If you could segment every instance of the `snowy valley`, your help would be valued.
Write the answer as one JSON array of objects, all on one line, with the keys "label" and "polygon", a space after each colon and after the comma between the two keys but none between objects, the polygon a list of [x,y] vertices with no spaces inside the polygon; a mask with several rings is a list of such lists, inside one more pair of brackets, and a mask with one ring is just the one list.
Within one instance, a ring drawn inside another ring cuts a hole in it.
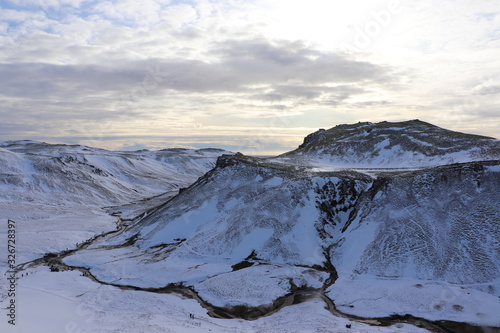
[{"label": "snowy valley", "polygon": [[[416,120],[398,123],[362,123],[340,126],[310,134],[298,149],[276,157],[258,158],[214,149],[114,152],[79,146],[52,145],[21,141],[0,143],[0,219],[16,221],[19,325],[14,328],[3,319],[0,330],[6,332],[69,332],[489,332],[500,332],[500,140],[459,133]],[[0,306],[5,309],[9,301],[7,279],[1,279]],[[7,261],[1,260],[2,274],[8,271]],[[2,225],[0,237],[7,239],[7,232]],[[8,253],[2,240],[0,253]]]}]

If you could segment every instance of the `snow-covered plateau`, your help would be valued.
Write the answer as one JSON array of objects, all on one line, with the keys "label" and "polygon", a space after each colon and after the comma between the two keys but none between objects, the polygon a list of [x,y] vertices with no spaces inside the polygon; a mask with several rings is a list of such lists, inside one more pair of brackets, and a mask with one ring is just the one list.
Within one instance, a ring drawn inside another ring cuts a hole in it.
[{"label": "snow-covered plateau", "polygon": [[[0,236],[7,240],[6,219],[16,220],[18,245],[18,325],[15,329],[4,320],[0,321],[0,332],[15,332],[59,332],[429,332],[500,332],[500,140],[449,131],[417,120],[398,123],[363,123],[339,126],[311,134],[297,150],[272,158],[258,158],[216,150],[169,150],[154,152],[112,152],[80,146],[49,145],[35,142],[4,142],[0,144],[0,216],[4,221]],[[2,309],[8,305],[8,281],[2,278],[0,298]],[[2,258],[2,272],[7,272],[7,261]],[[1,242],[0,253],[7,253],[5,242]]]}]

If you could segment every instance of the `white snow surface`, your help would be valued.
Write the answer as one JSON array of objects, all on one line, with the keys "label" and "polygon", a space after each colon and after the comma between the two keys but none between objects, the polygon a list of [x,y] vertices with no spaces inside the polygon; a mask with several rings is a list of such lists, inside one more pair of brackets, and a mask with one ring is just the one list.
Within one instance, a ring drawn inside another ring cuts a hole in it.
[{"label": "white snow surface", "polygon": [[[253,321],[234,319],[216,319],[208,316],[205,310],[195,300],[183,299],[177,295],[161,294],[138,291],[124,290],[95,283],[76,272],[50,272],[45,266],[25,271],[18,281],[18,295],[16,300],[19,311],[15,326],[8,324],[3,315],[0,321],[0,333],[57,333],[62,332],[99,333],[117,332],[138,333],[196,333],[203,332],[226,333],[274,333],[316,332],[365,333],[428,332],[410,325],[399,325],[385,328],[352,322],[346,319],[333,316],[325,309],[322,301],[314,301],[290,306],[275,314]],[[5,308],[8,300],[5,296],[4,291],[6,286],[5,279],[0,279],[0,308]],[[352,329],[346,329],[346,324],[352,324]],[[3,264],[0,268],[2,274],[5,270]],[[190,319],[190,314],[194,315],[195,319]]]},{"label": "white snow surface", "polygon": [[[0,218],[15,220],[18,226],[18,262],[24,262],[38,258],[49,252],[56,252],[74,248],[76,243],[80,243],[98,234],[116,229],[117,218],[111,216],[101,208],[127,203],[165,194],[164,202],[182,187],[186,187],[213,167],[218,156],[227,152],[220,150],[207,149],[203,150],[175,149],[160,151],[114,152],[82,146],[53,145],[32,141],[6,141],[0,143]],[[125,218],[135,217],[124,214]],[[37,235],[32,239],[31,234]]]},{"label": "white snow surface", "polygon": [[[429,154],[444,133],[418,122],[404,139],[394,141],[391,133],[409,129],[406,125],[382,125],[364,124],[343,128],[348,135],[332,132],[339,146],[322,146],[323,133],[315,133],[303,148],[275,159],[256,159],[234,156],[219,160],[217,168],[198,178],[213,167],[220,150],[171,150],[155,152],[112,152],[81,146],[49,145],[36,142],[0,142],[0,218],[17,220],[18,263],[38,258],[45,253],[65,250],[99,233],[114,229],[116,219],[106,212],[119,211],[122,217],[132,218],[139,214],[124,231],[100,239],[90,246],[66,258],[65,263],[88,268],[100,280],[116,284],[143,287],[163,287],[170,283],[181,283],[196,290],[203,299],[218,306],[265,305],[290,292],[291,284],[320,288],[329,275],[317,268],[330,260],[340,277],[327,291],[341,311],[361,316],[388,316],[392,314],[409,314],[433,320],[444,319],[498,327],[500,279],[500,210],[500,171],[498,159],[498,140],[450,134],[451,139],[436,147],[440,151]],[[197,302],[170,295],[124,290],[95,283],[76,272],[49,272],[48,267],[36,267],[23,272],[18,282],[19,325],[14,331],[4,320],[0,321],[0,332],[145,332],[424,332],[410,325],[386,328],[369,326],[333,316],[320,300],[289,306],[270,316],[253,321],[213,319]],[[5,308],[8,301],[6,279],[0,279],[0,307]],[[233,265],[249,260],[252,266],[233,271]],[[484,161],[480,163],[453,166],[449,163]],[[3,276],[7,269],[3,257],[0,267]],[[187,190],[172,198],[179,188],[190,186]],[[0,237],[6,239],[7,233],[2,224]],[[6,253],[5,242],[0,242],[0,253]],[[409,146],[415,145],[416,154],[409,155]],[[105,211],[101,207],[121,205]],[[369,141],[376,132],[377,141]]]},{"label": "white snow surface", "polygon": [[217,157],[228,152],[210,149],[193,150],[185,149],[171,149],[156,151],[114,152],[81,146],[51,145],[43,143],[18,141],[12,142],[1,142],[0,161],[0,199],[16,202],[35,202],[50,205],[58,205],[69,202],[85,205],[104,206],[123,204],[157,195],[188,186],[207,171],[214,167]]},{"label": "white snow surface", "polygon": [[195,289],[203,299],[214,305],[223,307],[241,305],[257,307],[256,306],[269,304],[280,297],[284,296],[290,292],[290,278],[297,287],[307,286],[316,288],[320,288],[325,280],[330,276],[327,273],[305,268],[285,266],[287,267],[281,267],[270,265],[259,265],[243,269],[218,275],[208,279],[201,283],[196,285]]},{"label": "white snow surface", "polygon": [[365,317],[381,317],[393,314],[404,315],[410,313],[415,316],[432,320],[447,320],[461,322],[477,323],[485,326],[500,327],[499,306],[499,297],[488,293],[488,286],[499,286],[499,280],[490,284],[468,285],[461,285],[451,284],[440,281],[429,281],[413,279],[384,279],[375,276],[365,275],[353,278],[345,276],[339,279],[329,290],[329,297],[335,300],[337,308],[343,312]]}]

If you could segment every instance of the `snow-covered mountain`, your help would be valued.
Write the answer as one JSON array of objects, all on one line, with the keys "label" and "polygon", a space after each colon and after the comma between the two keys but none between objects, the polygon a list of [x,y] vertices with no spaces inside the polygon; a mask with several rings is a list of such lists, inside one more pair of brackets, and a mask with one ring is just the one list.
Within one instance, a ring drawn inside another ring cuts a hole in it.
[{"label": "snow-covered mountain", "polygon": [[367,122],[348,125],[339,125],[327,130],[321,129],[307,136],[302,144],[295,150],[282,155],[275,160],[283,160],[292,163],[350,168],[359,167],[373,168],[380,167],[386,168],[419,167],[426,167],[456,163],[462,163],[480,160],[492,160],[499,159],[500,153],[500,142],[493,138],[450,131],[419,120],[412,120],[404,122],[393,123],[389,122],[371,123]]},{"label": "snow-covered mountain", "polygon": [[298,289],[311,289],[334,301],[343,312],[369,317],[411,314],[427,319],[475,323],[488,326],[500,326],[498,317],[500,289],[500,144],[498,140],[448,131],[419,121],[411,122],[345,125],[310,135],[299,149],[276,158],[262,159],[240,155],[224,155],[218,159],[216,167],[169,201],[140,216],[124,231],[102,239],[64,259],[67,264],[87,268],[98,280],[108,283],[146,288],[159,288],[171,285],[190,287],[205,301],[217,306],[235,309],[261,307],[270,310],[281,299]]},{"label": "snow-covered mountain", "polygon": [[216,149],[191,150],[187,149],[169,149],[154,151],[116,152],[76,145],[55,145],[31,141],[5,141],[0,143],[0,200],[53,203],[69,202],[101,206],[122,204],[186,187],[214,166],[218,156],[228,152]]},{"label": "snow-covered mountain", "polygon": [[119,209],[125,219],[133,217],[135,213],[147,210],[150,205],[157,205],[178,193],[179,189],[188,186],[214,166],[219,155],[230,152],[214,149],[191,150],[187,149],[169,149],[158,151],[116,152],[75,145],[56,145],[30,141],[0,141],[0,219],[18,220],[19,232],[22,236],[18,242],[18,257],[22,260],[34,259],[48,252],[57,252],[74,246],[97,234],[116,229],[117,218],[108,214],[104,207],[128,204],[132,202],[141,202],[140,207],[124,207]]}]

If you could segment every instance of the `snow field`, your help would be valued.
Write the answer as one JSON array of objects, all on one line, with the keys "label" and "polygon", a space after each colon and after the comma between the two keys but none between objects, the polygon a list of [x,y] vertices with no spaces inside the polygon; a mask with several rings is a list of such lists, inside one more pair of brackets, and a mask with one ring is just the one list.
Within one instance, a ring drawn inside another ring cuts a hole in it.
[{"label": "snow field", "polygon": [[[447,320],[461,322],[466,322],[478,325],[500,327],[500,319],[498,310],[500,305],[500,298],[485,291],[478,290],[478,286],[455,285],[434,281],[425,281],[413,279],[384,279],[365,275],[358,278],[354,277],[342,277],[328,289],[328,296],[334,300],[338,309],[344,312],[364,317],[384,317],[393,314],[407,314],[431,320]],[[494,285],[497,291],[500,286],[500,278]],[[489,289],[486,284],[484,290]]]},{"label": "snow field", "polygon": [[[320,300],[289,306],[270,316],[251,321],[236,319],[216,319],[208,316],[205,310],[195,300],[183,299],[175,295],[125,290],[101,285],[81,276],[79,272],[50,272],[47,267],[38,267],[24,272],[24,276],[19,278],[17,303],[19,307],[16,326],[8,325],[3,315],[0,321],[0,333],[108,333],[112,332],[143,333],[203,333],[207,332],[220,333],[318,333],[323,332],[330,333],[395,333],[410,332],[421,333],[427,331],[408,325],[396,325],[389,327],[373,327],[333,316],[324,308],[325,304]],[[2,294],[0,298],[0,307],[5,309],[6,301]],[[1,279],[0,285],[3,289],[5,279]],[[353,325],[350,329],[346,329],[346,324]],[[194,319],[190,319],[190,314],[194,314]]]}]

